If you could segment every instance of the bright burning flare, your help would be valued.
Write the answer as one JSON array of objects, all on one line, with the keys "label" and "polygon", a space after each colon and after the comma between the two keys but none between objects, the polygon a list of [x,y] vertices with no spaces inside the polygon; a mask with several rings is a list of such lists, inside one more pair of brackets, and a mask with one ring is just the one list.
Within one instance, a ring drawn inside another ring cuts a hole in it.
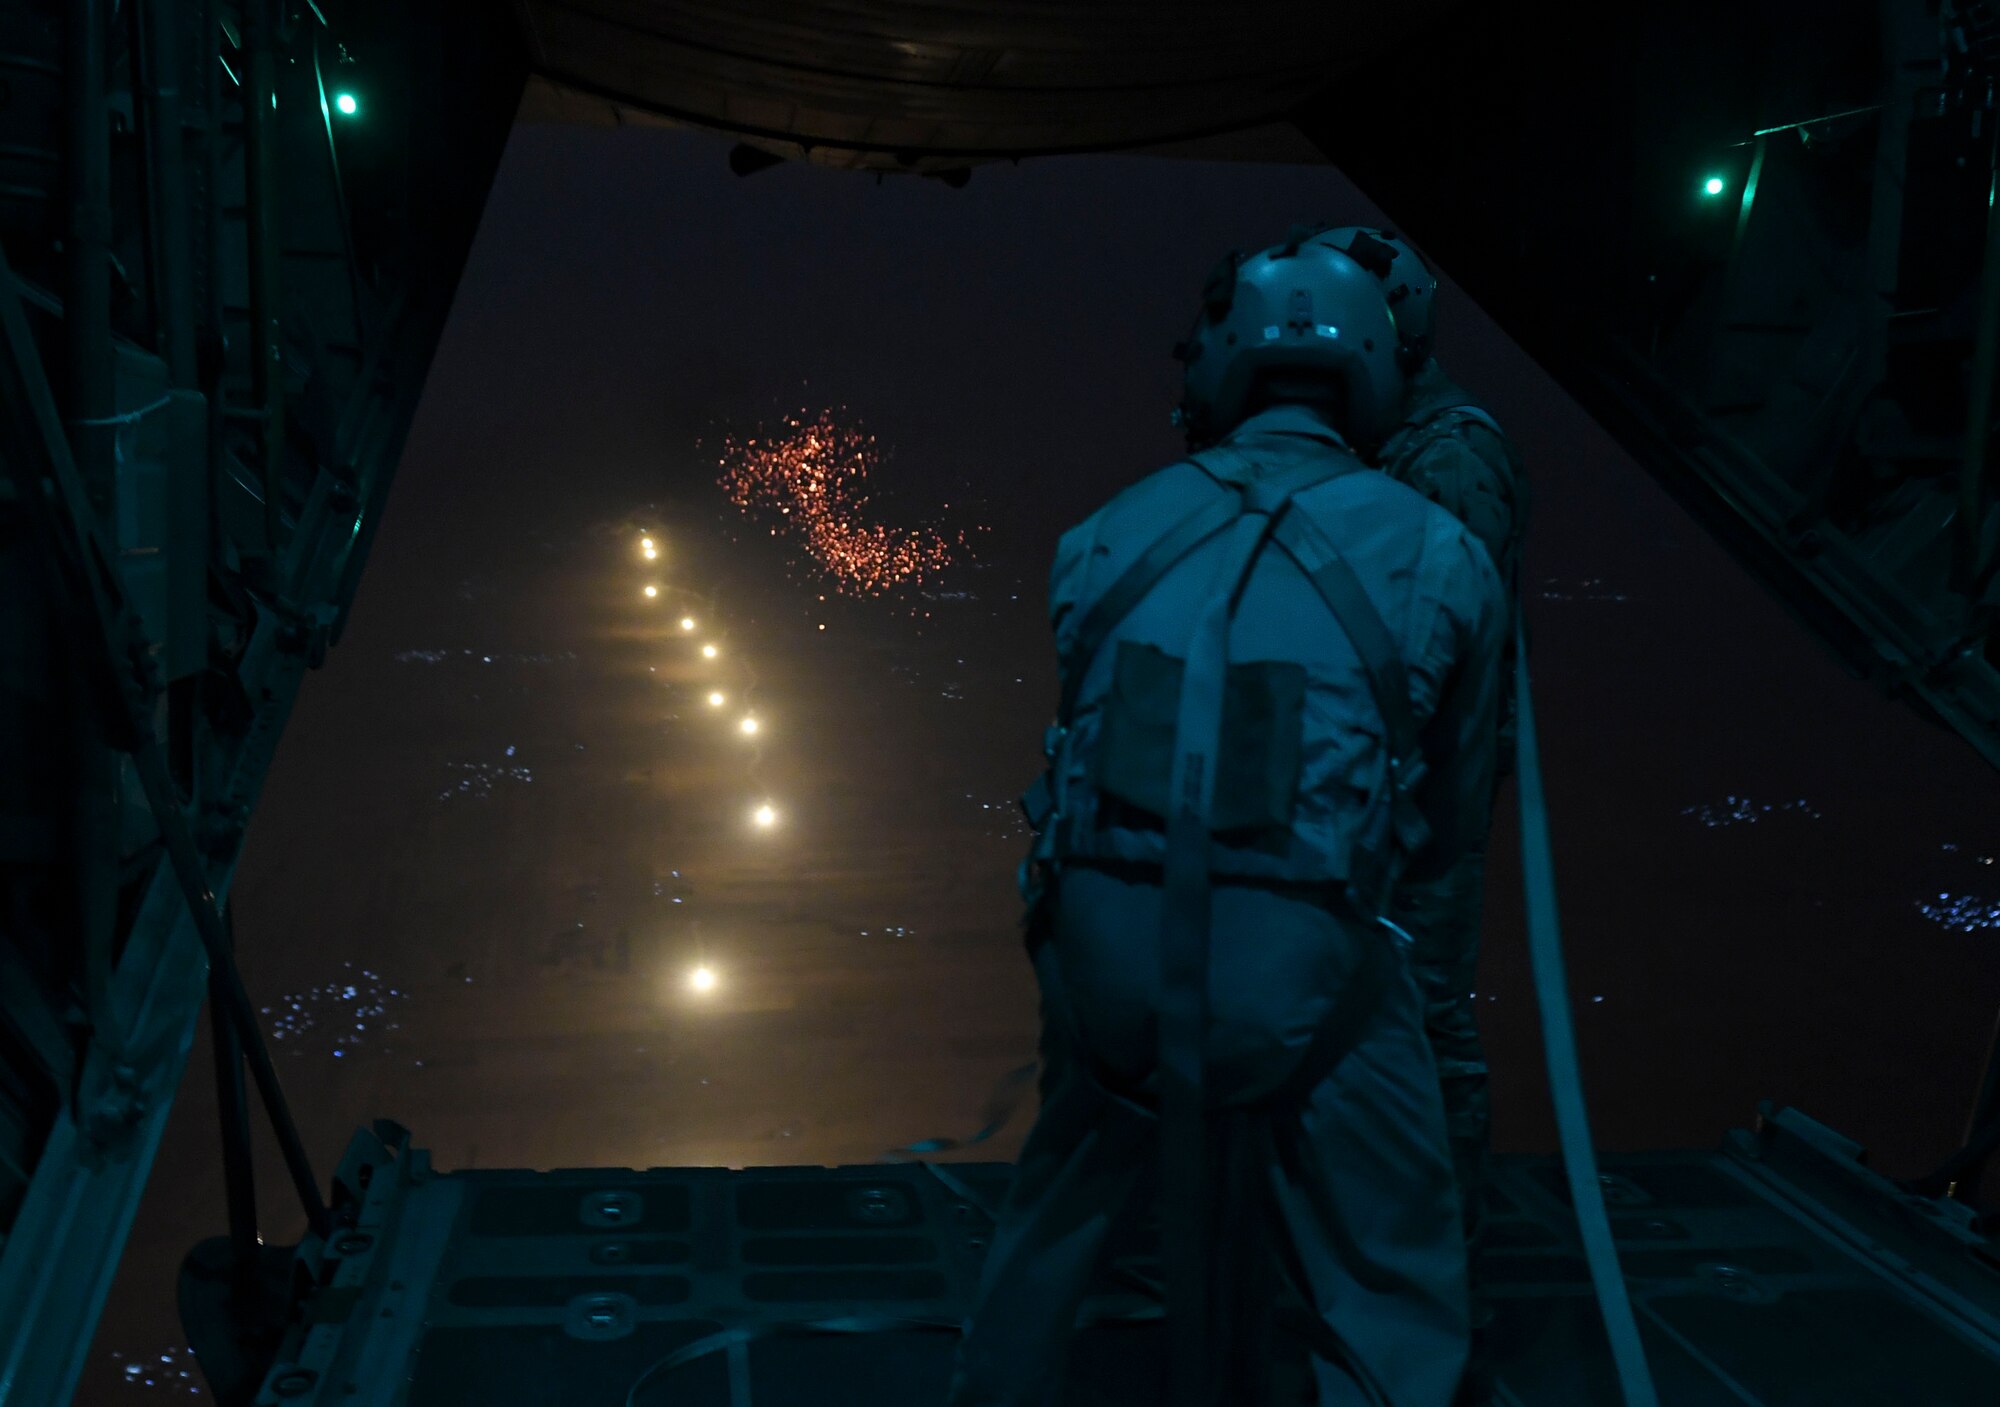
[{"label": "bright burning flare", "polygon": [[689,977],[689,984],[696,992],[709,992],[716,986],[717,978],[713,970],[705,966],[694,968]]}]

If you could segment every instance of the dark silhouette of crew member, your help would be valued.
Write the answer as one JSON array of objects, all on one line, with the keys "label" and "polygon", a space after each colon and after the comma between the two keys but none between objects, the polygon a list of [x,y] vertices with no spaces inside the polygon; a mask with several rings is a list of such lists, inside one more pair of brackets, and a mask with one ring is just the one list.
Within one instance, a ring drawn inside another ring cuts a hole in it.
[{"label": "dark silhouette of crew member", "polygon": [[1050,767],[1024,801],[1038,835],[1023,874],[1029,946],[1043,997],[1043,1101],[997,1227],[951,1381],[953,1407],[1057,1401],[1073,1327],[1113,1224],[1158,1209],[1172,1407],[1266,1401],[1274,1305],[1287,1298],[1303,1309],[1284,1324],[1309,1346],[1318,1403],[1449,1407],[1468,1356],[1467,1254],[1442,1098],[1408,939],[1384,918],[1398,888],[1449,874],[1484,839],[1492,796],[1507,598],[1485,547],[1450,513],[1365,463],[1402,420],[1407,386],[1394,320],[1375,274],[1304,226],[1281,245],[1218,266],[1181,357],[1189,457],[1134,484],[1061,539],[1050,586],[1063,696],[1044,746]]}]

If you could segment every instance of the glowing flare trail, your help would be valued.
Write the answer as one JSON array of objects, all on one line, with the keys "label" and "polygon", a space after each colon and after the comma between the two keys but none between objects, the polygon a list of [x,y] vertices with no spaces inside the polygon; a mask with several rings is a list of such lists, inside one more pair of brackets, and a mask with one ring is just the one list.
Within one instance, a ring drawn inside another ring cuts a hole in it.
[{"label": "glowing flare trail", "polygon": [[965,543],[963,533],[950,537],[930,527],[899,529],[874,521],[864,511],[871,501],[864,484],[881,459],[875,437],[838,422],[829,410],[811,421],[788,416],[778,436],[726,437],[719,483],[732,502],[748,514],[775,520],[770,531],[795,537],[842,594],[875,596],[901,584],[917,582],[948,565]]}]

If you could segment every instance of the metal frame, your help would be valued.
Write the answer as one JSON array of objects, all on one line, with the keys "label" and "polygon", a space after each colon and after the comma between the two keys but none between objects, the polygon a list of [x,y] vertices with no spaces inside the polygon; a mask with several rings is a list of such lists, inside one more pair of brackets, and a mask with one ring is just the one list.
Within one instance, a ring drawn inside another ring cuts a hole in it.
[{"label": "metal frame", "polygon": [[[0,904],[0,971],[27,973],[22,956],[70,964],[51,983],[11,982],[0,1023],[37,1033],[29,1055],[62,1097],[33,1154],[25,1201],[0,1217],[0,1406],[51,1407],[73,1392],[191,1048],[205,995],[212,1005],[238,1301],[259,1293],[245,1068],[259,1092],[315,1239],[334,1228],[237,969],[227,898],[246,824],[301,682],[343,620],[527,69],[510,16],[476,0],[425,0],[353,10],[341,38],[370,55],[381,94],[375,124],[345,153],[326,113],[318,43],[327,8],[279,0],[128,0],[120,7],[84,0],[62,12],[62,84],[60,252],[25,220],[0,229],[0,520],[29,528],[0,551],[39,561],[53,636],[75,657],[84,701],[63,722],[99,802],[58,835],[82,934],[29,932]],[[119,502],[144,472],[174,476],[145,490],[173,506],[148,557],[127,555],[131,515]],[[345,185],[373,180],[375,260],[351,226]],[[281,353],[286,344],[316,346],[314,397],[295,397]],[[112,141],[137,140],[142,161],[116,170],[142,187],[113,201]],[[38,602],[0,600],[0,633],[37,621]],[[57,1003],[66,984],[85,995],[85,1022],[73,1026]],[[19,867],[0,851],[0,897]],[[447,52],[467,62],[442,82]],[[31,71],[52,71],[23,45]],[[241,39],[251,61],[227,61]]]},{"label": "metal frame", "polygon": [[[122,1241],[171,1099],[172,1085],[157,1089],[159,1072],[185,1062],[204,968],[270,1114],[290,1174],[315,1234],[325,1234],[329,1218],[224,932],[215,886],[221,876],[203,859],[152,725],[158,684],[150,677],[154,650],[137,626],[112,556],[56,418],[55,404],[4,253],[0,251],[0,405],[7,429],[6,463],[51,571],[65,580],[73,628],[86,637],[104,734],[131,759],[164,844],[167,864],[155,867],[154,891],[164,905],[182,904],[184,913],[170,918],[172,938],[192,935],[206,964],[183,952],[178,971],[159,973],[185,996],[178,1059],[148,1060],[145,1018],[152,992],[132,993],[137,1002],[115,1003],[107,981],[81,1088],[97,1092],[57,1125],[57,1136],[73,1133],[108,1156],[97,1178],[135,1173],[115,1235]],[[17,1233],[0,1254],[0,1320],[17,1326],[9,1357],[0,1367],[0,1401],[58,1401],[58,1394],[37,1395],[21,1363],[40,1321],[94,1324],[116,1256],[89,1266],[98,1281],[84,1314],[65,1300],[67,1257],[50,1256],[14,1276],[5,1273],[26,1259]],[[73,1226],[80,1219],[90,1168],[75,1169],[67,1180],[50,1176],[62,1161],[45,1155],[34,1189],[62,1197],[59,1207],[24,1206],[21,1218],[33,1230]],[[136,1151],[117,1129],[145,1128],[143,1164],[117,1154]],[[113,1026],[107,1013],[136,1010],[134,1021]]]}]

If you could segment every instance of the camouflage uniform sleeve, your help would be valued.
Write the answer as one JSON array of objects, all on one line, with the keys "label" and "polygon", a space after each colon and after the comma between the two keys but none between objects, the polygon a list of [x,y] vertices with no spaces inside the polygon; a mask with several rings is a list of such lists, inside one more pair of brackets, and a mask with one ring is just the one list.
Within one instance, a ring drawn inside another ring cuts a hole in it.
[{"label": "camouflage uniform sleeve", "polygon": [[1522,544],[1530,505],[1528,487],[1509,448],[1481,424],[1468,424],[1435,439],[1416,456],[1410,480],[1418,490],[1453,514],[1485,547],[1500,580],[1508,606],[1504,632],[1497,780],[1513,775],[1516,726],[1512,673],[1514,647],[1513,622],[1519,611]]},{"label": "camouflage uniform sleeve", "polygon": [[1458,519],[1484,546],[1503,583],[1515,580],[1515,557],[1520,537],[1517,520],[1522,508],[1521,491],[1512,466],[1496,444],[1492,455],[1481,454],[1469,437],[1476,435],[1490,445],[1492,439],[1483,427],[1472,427],[1434,439],[1416,458],[1409,473],[1411,484]]},{"label": "camouflage uniform sleeve", "polygon": [[1483,848],[1492,806],[1503,669],[1502,660],[1509,613],[1505,593],[1489,558],[1462,534],[1452,550],[1459,554],[1447,579],[1445,609],[1440,613],[1439,632],[1448,635],[1452,666],[1437,708],[1424,729],[1421,744],[1427,767],[1417,800],[1432,833],[1432,841],[1413,859],[1406,878],[1418,884],[1442,877],[1464,856]]}]

